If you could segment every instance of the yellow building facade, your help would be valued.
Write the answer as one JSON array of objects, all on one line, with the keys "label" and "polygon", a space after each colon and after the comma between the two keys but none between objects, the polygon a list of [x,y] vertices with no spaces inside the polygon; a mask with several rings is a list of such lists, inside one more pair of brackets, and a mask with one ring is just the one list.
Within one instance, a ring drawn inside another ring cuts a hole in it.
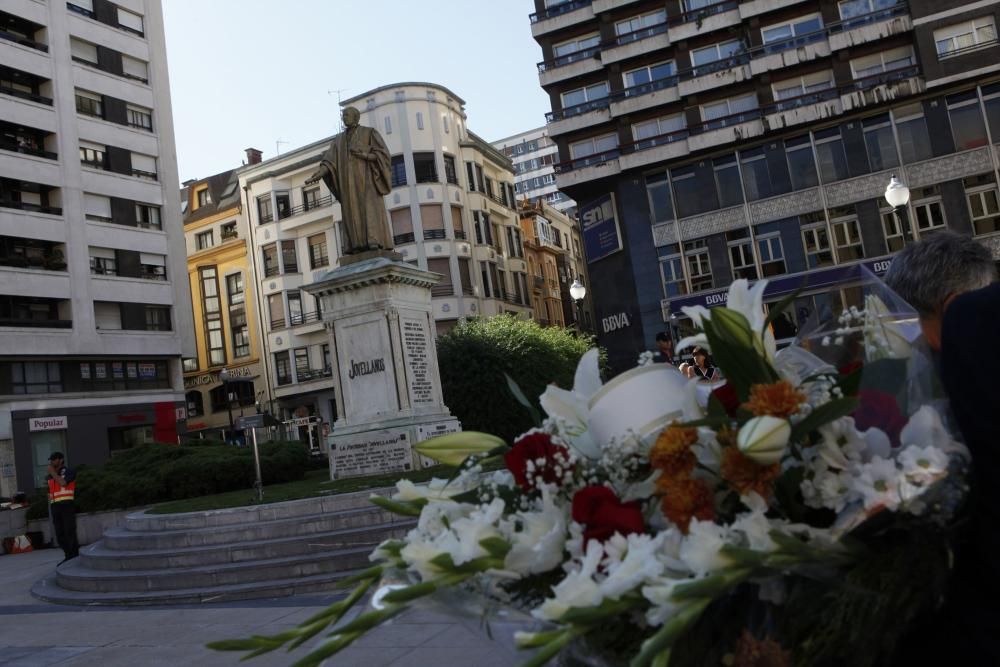
[{"label": "yellow building facade", "polygon": [[181,192],[188,272],[196,336],[197,358],[184,359],[184,376],[188,431],[191,437],[225,438],[234,422],[242,415],[256,414],[266,395],[267,384],[262,363],[254,273],[248,249],[248,237],[237,172],[231,170],[202,180],[187,182]]}]

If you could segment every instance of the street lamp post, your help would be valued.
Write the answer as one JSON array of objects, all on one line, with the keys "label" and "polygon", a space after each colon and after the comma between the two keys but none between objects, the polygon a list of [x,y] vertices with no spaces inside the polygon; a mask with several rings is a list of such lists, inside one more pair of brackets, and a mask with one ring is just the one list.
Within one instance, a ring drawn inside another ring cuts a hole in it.
[{"label": "street lamp post", "polygon": [[916,240],[909,225],[907,216],[905,216],[905,208],[908,204],[910,197],[910,189],[893,174],[884,194],[886,200],[892,208],[892,212],[898,226],[900,223],[900,219],[898,213],[900,208],[904,210],[904,218],[901,225],[904,242],[906,244]]},{"label": "street lamp post", "polygon": [[231,401],[231,395],[229,391],[229,387],[230,373],[227,368],[222,368],[219,374],[220,380],[222,381],[226,400],[229,422],[229,428],[228,435],[229,439],[235,440],[235,432]]},{"label": "street lamp post", "polygon": [[582,332],[582,302],[586,295],[586,288],[577,277],[569,288],[570,296],[575,300],[577,315],[577,328],[579,332]]}]

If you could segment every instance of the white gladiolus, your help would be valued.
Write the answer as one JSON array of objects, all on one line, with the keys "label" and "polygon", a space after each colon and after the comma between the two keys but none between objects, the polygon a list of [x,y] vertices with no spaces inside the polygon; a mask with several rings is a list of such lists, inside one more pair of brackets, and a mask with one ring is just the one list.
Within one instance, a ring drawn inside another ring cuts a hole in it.
[{"label": "white gladiolus", "polygon": [[791,425],[787,420],[769,416],[761,416],[750,419],[740,428],[737,438],[737,444],[740,451],[745,455],[761,465],[768,465],[779,462],[789,442],[791,431]]},{"label": "white gladiolus", "polygon": [[607,578],[600,583],[599,587],[604,597],[616,599],[645,582],[660,576],[663,572],[664,566],[655,556],[662,545],[665,534],[661,533],[654,537],[640,534],[631,534],[627,536],[627,544],[624,558],[608,565]]},{"label": "white gladiolus", "polygon": [[[520,574],[536,574],[549,571],[561,564],[566,540],[566,518],[563,509],[555,505],[548,488],[544,486],[541,512],[523,512],[516,514],[513,520],[502,522],[501,527],[512,546],[505,559],[505,568]],[[521,530],[514,530],[517,525]]]},{"label": "white gladiolus", "polygon": [[594,575],[604,555],[603,546],[595,540],[588,543],[585,556],[579,568],[569,572],[559,584],[552,588],[554,597],[548,599],[537,609],[532,612],[535,617],[544,620],[557,621],[570,607],[592,607],[600,605],[603,599],[598,585],[594,580]]},{"label": "white gladiolus", "polygon": [[709,521],[692,520],[689,526],[688,533],[680,547],[680,559],[688,569],[698,577],[704,576],[723,569],[731,565],[732,561],[720,552],[721,548],[729,542],[729,528]]}]

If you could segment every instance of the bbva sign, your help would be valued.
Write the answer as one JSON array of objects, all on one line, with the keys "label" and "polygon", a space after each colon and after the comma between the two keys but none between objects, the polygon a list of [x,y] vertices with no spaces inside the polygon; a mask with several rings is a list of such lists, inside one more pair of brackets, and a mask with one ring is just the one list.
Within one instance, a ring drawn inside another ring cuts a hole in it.
[{"label": "bbva sign", "polygon": [[605,334],[622,329],[626,328],[630,326],[630,320],[628,315],[625,311],[620,313],[615,314],[602,318],[602,327]]}]

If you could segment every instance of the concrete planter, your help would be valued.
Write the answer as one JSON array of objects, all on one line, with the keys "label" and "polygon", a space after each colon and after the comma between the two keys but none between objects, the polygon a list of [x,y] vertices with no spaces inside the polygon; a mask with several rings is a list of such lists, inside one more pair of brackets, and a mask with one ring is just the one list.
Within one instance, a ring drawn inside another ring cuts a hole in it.
[{"label": "concrete planter", "polygon": [[[131,508],[133,509],[88,513],[78,513],[76,518],[78,541],[81,546],[91,544],[99,540],[103,534],[105,530],[125,525],[125,517],[141,508]],[[46,542],[54,542],[54,537],[51,532],[51,525],[47,518],[28,521],[26,528],[22,525],[22,533],[26,531],[35,531],[42,532]]]}]

